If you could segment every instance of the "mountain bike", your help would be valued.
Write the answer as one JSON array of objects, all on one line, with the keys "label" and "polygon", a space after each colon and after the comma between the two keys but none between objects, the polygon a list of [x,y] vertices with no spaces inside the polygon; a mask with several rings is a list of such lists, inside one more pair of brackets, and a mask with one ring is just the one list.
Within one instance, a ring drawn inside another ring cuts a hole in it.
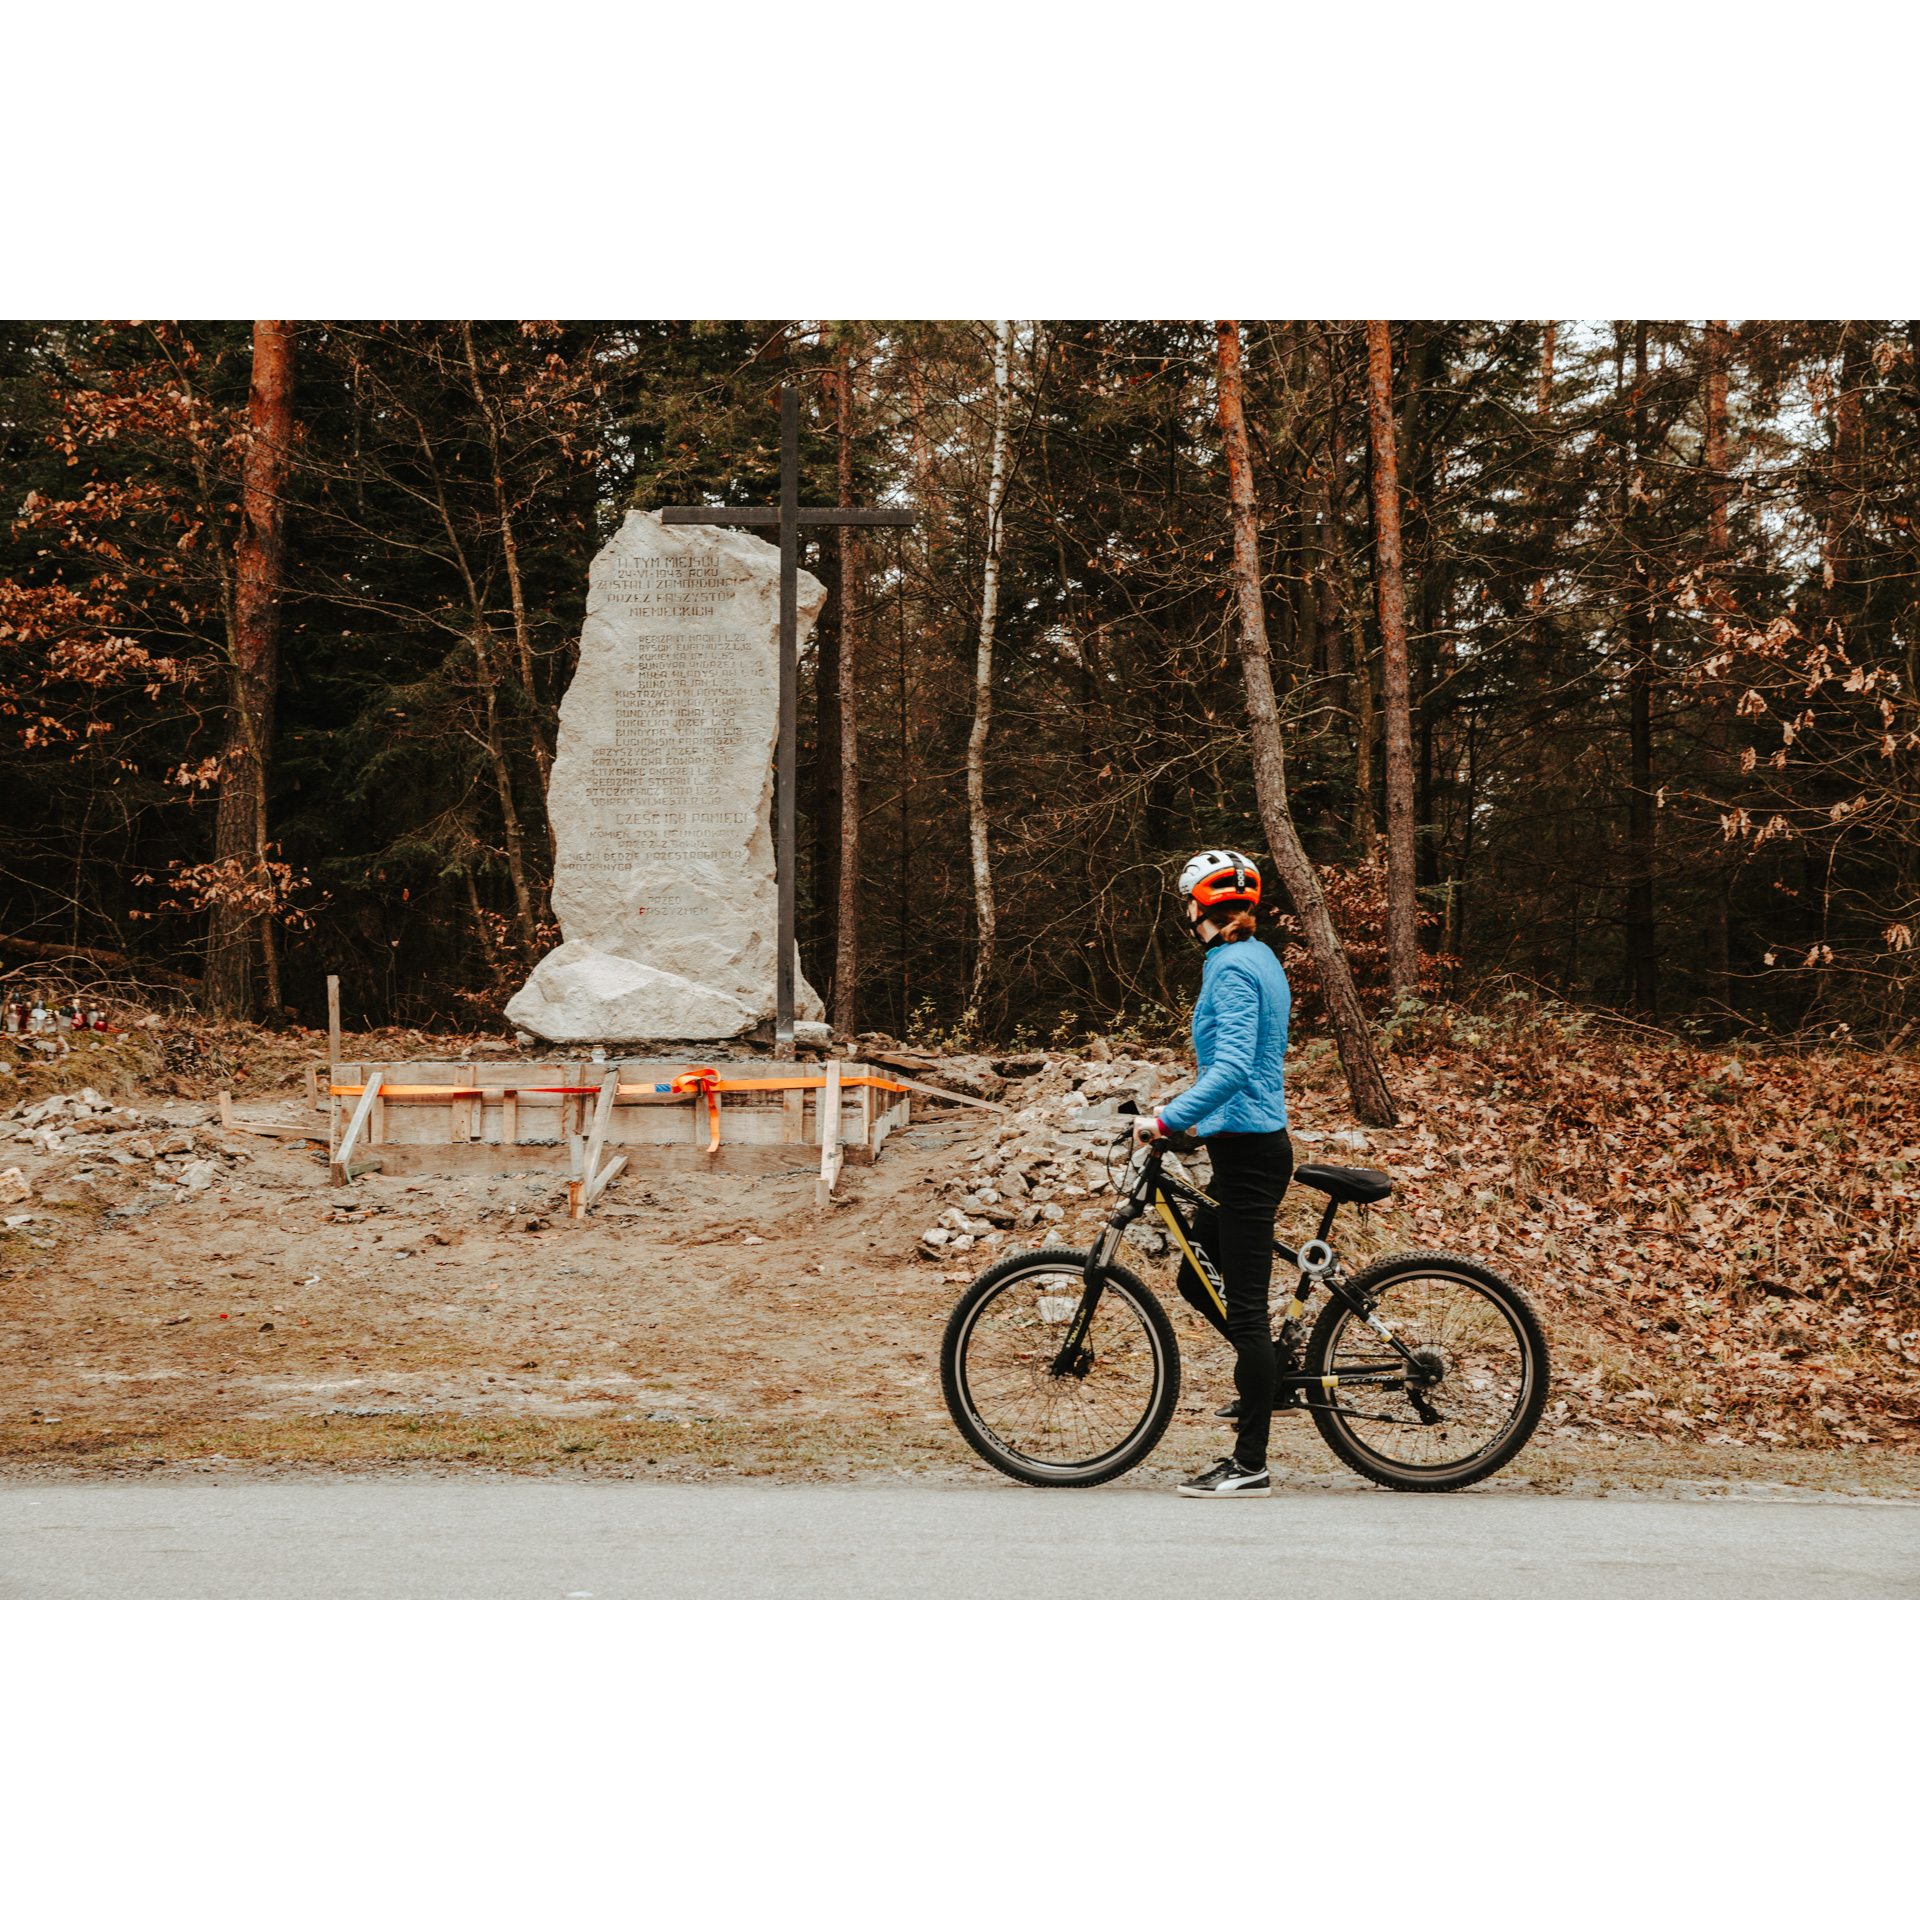
[{"label": "mountain bike", "polygon": [[[1539,1422],[1550,1388],[1550,1358],[1537,1313],[1520,1289],[1476,1260],[1440,1251],[1395,1252],[1347,1276],[1330,1239],[1340,1205],[1375,1205],[1393,1192],[1391,1178],[1378,1170],[1308,1163],[1291,1176],[1326,1199],[1317,1234],[1296,1250],[1276,1238],[1274,1248],[1300,1275],[1276,1334],[1276,1414],[1303,1410],[1341,1462],[1384,1487],[1411,1492],[1453,1491],[1483,1480],[1519,1454]],[[1180,1208],[1217,1205],[1163,1163],[1192,1136],[1167,1136],[1138,1153],[1120,1203],[1091,1249],[1025,1249],[999,1260],[974,1282],[954,1308],[943,1337],[940,1378],[949,1411],[967,1444],[1000,1473],[1032,1486],[1093,1486],[1112,1480],[1145,1460],[1163,1436],[1178,1403],[1182,1363],[1172,1322],[1150,1286],[1117,1262],[1126,1230],[1153,1208],[1224,1314],[1224,1283]],[[1307,1305],[1317,1283],[1327,1295],[1307,1327]]]}]

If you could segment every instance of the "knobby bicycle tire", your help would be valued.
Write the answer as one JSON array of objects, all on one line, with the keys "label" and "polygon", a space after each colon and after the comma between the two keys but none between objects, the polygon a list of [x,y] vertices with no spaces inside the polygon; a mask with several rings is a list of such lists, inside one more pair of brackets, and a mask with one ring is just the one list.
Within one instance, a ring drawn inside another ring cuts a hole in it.
[{"label": "knobby bicycle tire", "polygon": [[[1349,1467],[1384,1487],[1413,1492],[1453,1491],[1485,1479],[1513,1459],[1533,1435],[1551,1388],[1551,1367],[1546,1337],[1531,1302],[1517,1286],[1478,1262],[1455,1254],[1425,1250],[1393,1254],[1374,1261],[1346,1284],[1371,1303],[1376,1316],[1435,1369],[1435,1384],[1416,1399],[1399,1386],[1314,1386],[1305,1397],[1325,1444]],[[1390,1348],[1336,1298],[1323,1305],[1307,1349],[1305,1372],[1322,1376],[1396,1357]]]},{"label": "knobby bicycle tire", "polygon": [[1032,1486],[1094,1486],[1123,1475],[1151,1453],[1166,1429],[1179,1398],[1180,1357],[1172,1323],[1149,1287],[1127,1269],[1109,1265],[1084,1349],[1085,1364],[1073,1377],[1055,1377],[1050,1369],[1067,1333],[1065,1308],[1082,1300],[1085,1252],[1061,1248],[1016,1252],[993,1265],[963,1294],[949,1318],[941,1349],[941,1382],[948,1409],[961,1435],[981,1458],[1006,1476]]}]

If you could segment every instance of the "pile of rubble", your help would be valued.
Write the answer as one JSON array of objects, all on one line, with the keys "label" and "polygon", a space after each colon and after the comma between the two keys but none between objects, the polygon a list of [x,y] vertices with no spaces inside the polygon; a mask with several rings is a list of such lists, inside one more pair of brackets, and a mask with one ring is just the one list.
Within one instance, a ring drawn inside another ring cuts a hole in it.
[{"label": "pile of rubble", "polygon": [[30,1105],[18,1102],[0,1123],[0,1220],[9,1228],[22,1228],[35,1218],[30,1206],[36,1193],[47,1203],[97,1198],[130,1213],[206,1191],[235,1166],[255,1157],[237,1138],[197,1123],[208,1118],[204,1111],[147,1113],[115,1104],[88,1086],[74,1093],[53,1094]]},{"label": "pile of rubble", "polygon": [[[922,1257],[943,1261],[978,1250],[989,1255],[1016,1244],[1083,1244],[1096,1212],[1104,1218],[1116,1183],[1124,1184],[1131,1158],[1125,1143],[1130,1121],[1123,1104],[1147,1113],[1192,1078],[1172,1057],[1102,1059],[1034,1053],[989,1063],[949,1059],[921,1076],[932,1081],[940,1068],[972,1089],[993,1072],[1008,1112],[992,1141],[969,1157],[967,1173],[945,1183],[941,1197],[954,1196],[919,1238]],[[1140,1221],[1129,1232],[1144,1252],[1158,1258],[1167,1248],[1158,1224]]]}]

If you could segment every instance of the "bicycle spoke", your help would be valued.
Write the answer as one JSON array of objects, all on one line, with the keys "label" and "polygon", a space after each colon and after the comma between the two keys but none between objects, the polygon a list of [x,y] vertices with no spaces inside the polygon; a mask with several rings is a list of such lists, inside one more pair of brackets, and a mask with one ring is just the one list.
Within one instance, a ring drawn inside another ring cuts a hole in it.
[{"label": "bicycle spoke", "polygon": [[[1082,1291],[1079,1273],[1069,1270],[1025,1274],[982,1306],[968,1334],[965,1367],[968,1394],[979,1423],[1004,1447],[1026,1459],[1054,1467],[1088,1463],[1112,1452],[1136,1434],[1151,1409],[1160,1365],[1152,1336],[1130,1298],[1114,1286],[1104,1289],[1082,1347],[1082,1366],[1060,1377],[1051,1370],[1069,1329],[1065,1308],[1077,1308]],[[1042,1318],[1047,1309],[1064,1317]]]},{"label": "bicycle spoke", "polygon": [[[1529,1385],[1527,1352],[1520,1330],[1498,1300],[1455,1275],[1411,1275],[1389,1284],[1377,1295],[1375,1316],[1438,1375],[1433,1384],[1410,1393],[1400,1384],[1343,1383],[1335,1392],[1336,1405],[1373,1418],[1356,1424],[1355,1442],[1395,1465],[1410,1468],[1440,1468],[1484,1454],[1501,1440],[1520,1414]],[[1363,1323],[1348,1316],[1339,1329],[1328,1361],[1335,1369],[1382,1364],[1395,1358],[1390,1348]],[[1422,1402],[1435,1419],[1422,1415]]]}]

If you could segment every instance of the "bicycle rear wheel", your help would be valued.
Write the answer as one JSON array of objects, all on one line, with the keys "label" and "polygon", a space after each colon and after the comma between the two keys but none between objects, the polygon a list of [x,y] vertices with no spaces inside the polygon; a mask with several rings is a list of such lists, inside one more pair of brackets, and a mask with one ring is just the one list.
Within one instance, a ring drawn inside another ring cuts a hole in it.
[{"label": "bicycle rear wheel", "polygon": [[1084,1254],[1062,1248],[1016,1253],[995,1264],[967,1290],[950,1316],[942,1346],[941,1379],[948,1408],[963,1438],[986,1462],[1013,1479],[1035,1486],[1092,1486],[1113,1479],[1143,1460],[1158,1442],[1172,1416],[1179,1392],[1180,1361],[1172,1324],[1149,1288],[1127,1270],[1108,1266],[1085,1340],[1073,1370],[1057,1376],[1052,1370],[1084,1293]]},{"label": "bicycle rear wheel", "polygon": [[[1373,1304],[1373,1315],[1417,1355],[1421,1378],[1316,1385],[1307,1398],[1319,1434],[1346,1465],[1382,1485],[1402,1491],[1451,1491],[1485,1479],[1514,1457],[1533,1434],[1550,1390],[1550,1362],[1546,1338],[1531,1304],[1517,1287],[1473,1260],[1441,1253],[1419,1252],[1389,1256],[1371,1264],[1348,1284]],[[1399,1355],[1336,1298],[1322,1309],[1308,1347],[1305,1372],[1332,1377],[1345,1368],[1395,1365]]]}]

